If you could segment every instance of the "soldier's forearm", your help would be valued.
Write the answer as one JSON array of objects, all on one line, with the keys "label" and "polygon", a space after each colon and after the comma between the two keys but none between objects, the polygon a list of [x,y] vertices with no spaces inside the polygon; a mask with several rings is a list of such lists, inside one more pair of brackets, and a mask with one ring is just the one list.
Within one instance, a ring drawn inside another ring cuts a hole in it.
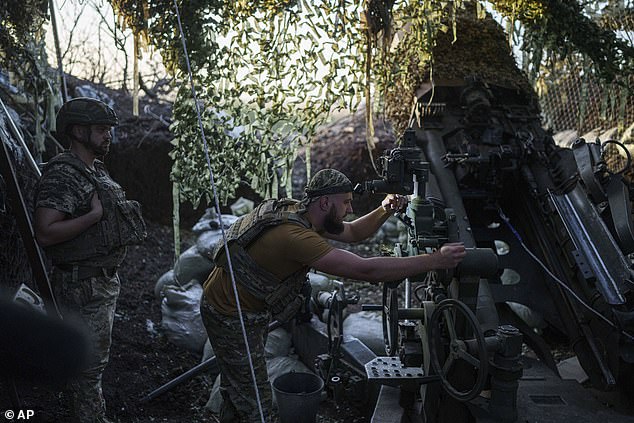
[{"label": "soldier's forearm", "polygon": [[380,206],[371,212],[349,223],[353,240],[350,242],[357,242],[366,239],[374,234],[392,214]]},{"label": "soldier's forearm", "polygon": [[43,247],[57,244],[74,238],[96,223],[100,220],[100,215],[92,210],[84,215],[72,219],[56,220],[46,219],[46,216],[40,216],[39,219],[36,211],[36,226],[35,230],[38,243]]}]

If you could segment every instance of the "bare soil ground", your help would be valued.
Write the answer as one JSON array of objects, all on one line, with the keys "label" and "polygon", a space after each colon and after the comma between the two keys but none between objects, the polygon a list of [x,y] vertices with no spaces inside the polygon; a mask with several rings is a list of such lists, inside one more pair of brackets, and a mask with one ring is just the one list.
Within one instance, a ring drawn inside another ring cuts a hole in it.
[{"label": "bare soil ground", "polygon": [[[149,402],[142,402],[143,397],[200,363],[200,357],[168,342],[160,327],[161,317],[160,303],[155,297],[153,291],[156,280],[165,272],[173,267],[173,233],[171,227],[148,222],[148,239],[143,245],[131,247],[120,272],[122,285],[115,318],[110,362],[103,376],[104,395],[107,403],[107,414],[114,422],[127,423],[165,422],[171,423],[193,422],[197,423],[218,422],[217,418],[203,407],[209,398],[215,375],[201,374],[178,386]],[[62,401],[59,389],[47,386],[36,386],[22,382],[18,384],[18,391],[23,402],[22,409],[32,409],[36,414],[29,420],[38,423],[60,423],[69,421],[69,411],[67,405]],[[321,406],[318,422],[335,422],[360,423],[367,420],[361,411],[337,406],[326,400]],[[0,410],[15,409],[8,399],[8,384],[0,382]],[[185,230],[182,236],[182,250],[187,249],[195,238]]]},{"label": "bare soil ground", "polygon": [[[199,363],[200,358],[169,343],[160,330],[161,313],[160,304],[155,298],[153,292],[154,285],[159,276],[172,267],[174,253],[171,228],[148,222],[149,236],[145,244],[131,248],[120,272],[122,284],[114,325],[110,362],[103,376],[103,387],[108,409],[107,415],[117,422],[213,422],[218,421],[203,409],[211,389],[210,380],[203,374],[150,402],[142,403],[141,399],[150,392]],[[68,421],[68,410],[66,404],[60,400],[59,390],[53,387],[28,385],[21,382],[18,387],[24,409],[35,409],[35,418],[30,421],[57,423]],[[10,404],[6,403],[6,396],[0,395],[0,409],[12,408]]]}]

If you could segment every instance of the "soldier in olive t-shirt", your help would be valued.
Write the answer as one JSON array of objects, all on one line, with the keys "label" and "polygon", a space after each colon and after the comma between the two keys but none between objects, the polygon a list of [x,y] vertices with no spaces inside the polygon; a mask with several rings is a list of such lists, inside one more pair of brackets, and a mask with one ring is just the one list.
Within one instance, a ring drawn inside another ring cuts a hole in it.
[{"label": "soldier in olive t-shirt", "polygon": [[[221,393],[224,399],[220,417],[221,422],[245,422],[268,421],[272,403],[272,394],[267,372],[264,350],[271,318],[283,319],[290,316],[298,302],[301,285],[306,282],[306,274],[311,267],[330,274],[349,278],[376,282],[397,280],[429,270],[454,268],[466,254],[462,244],[446,244],[433,254],[405,257],[379,257],[363,258],[344,250],[330,246],[325,238],[343,242],[356,242],[370,237],[396,210],[402,210],[407,204],[407,197],[389,194],[377,209],[351,222],[344,222],[344,217],[352,212],[352,183],[345,175],[333,169],[325,169],[316,173],[307,186],[305,198],[300,202],[295,200],[265,200],[252,212],[242,217],[227,230],[228,259],[225,255],[224,245],[218,245],[214,252],[215,268],[204,284],[204,293],[201,305],[201,314],[221,372]],[[240,305],[238,309],[233,284],[234,279]],[[256,381],[254,386],[252,370]]]},{"label": "soldier in olive t-shirt", "polygon": [[[293,224],[287,223],[274,227],[266,232],[246,250],[258,264],[275,275],[281,280],[303,268],[307,271],[311,264],[332,250],[332,246],[313,229],[309,229]],[[222,267],[216,267],[211,273],[204,285],[204,293],[207,300],[219,313],[230,315],[237,314],[236,302],[230,276]],[[265,312],[265,303],[254,296],[238,284],[237,289],[239,294],[242,310],[249,312]]]}]

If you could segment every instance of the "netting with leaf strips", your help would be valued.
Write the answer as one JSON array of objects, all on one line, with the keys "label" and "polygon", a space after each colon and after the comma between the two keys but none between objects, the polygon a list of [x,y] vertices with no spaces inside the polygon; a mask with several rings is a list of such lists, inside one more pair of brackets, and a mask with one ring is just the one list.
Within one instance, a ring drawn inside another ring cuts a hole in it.
[{"label": "netting with leaf strips", "polygon": [[[625,88],[614,86],[607,86],[594,79],[582,76],[578,67],[555,81],[550,81],[546,90],[542,91],[540,98],[540,103],[546,126],[556,132],[574,129],[580,136],[596,129],[603,132],[613,128],[618,128],[617,132],[620,137],[624,135],[624,131],[634,122],[634,95]],[[634,75],[630,80],[630,84],[634,87]]]}]

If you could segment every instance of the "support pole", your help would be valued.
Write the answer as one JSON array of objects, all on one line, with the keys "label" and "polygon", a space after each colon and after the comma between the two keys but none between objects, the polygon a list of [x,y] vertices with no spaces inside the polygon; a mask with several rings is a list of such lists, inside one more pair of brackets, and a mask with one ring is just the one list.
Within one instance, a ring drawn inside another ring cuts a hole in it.
[{"label": "support pole", "polygon": [[[177,377],[151,392],[140,400],[141,403],[149,402],[180,384],[185,382],[203,372],[216,367],[216,357],[215,355],[204,361]],[[270,323],[269,322],[268,331],[270,332],[276,329],[282,325],[282,323],[276,320]]]},{"label": "support pole", "polygon": [[133,115],[138,117],[139,113],[139,81],[140,77],[139,70],[139,36],[138,32],[134,32],[133,55]]},{"label": "support pole", "polygon": [[0,149],[0,174],[3,178],[7,187],[8,196],[13,210],[20,233],[22,241],[26,250],[33,275],[35,279],[39,292],[44,302],[45,308],[49,316],[53,317],[62,318],[54,298],[43,257],[38,245],[35,240],[35,236],[25,201],[19,186],[15,171],[4,141],[0,139],[2,146]]},{"label": "support pole", "polygon": [[179,376],[178,376],[167,383],[156,389],[141,399],[140,402],[143,403],[148,402],[167,392],[178,385],[185,382],[203,372],[216,367],[216,356],[212,356]]},{"label": "support pole", "polygon": [[62,98],[64,103],[66,103],[68,99],[66,79],[63,69],[62,59],[58,33],[56,17],[55,10],[54,0],[49,0],[49,8],[51,16],[51,24],[52,22],[54,41],[57,59],[58,71],[62,88]]}]

